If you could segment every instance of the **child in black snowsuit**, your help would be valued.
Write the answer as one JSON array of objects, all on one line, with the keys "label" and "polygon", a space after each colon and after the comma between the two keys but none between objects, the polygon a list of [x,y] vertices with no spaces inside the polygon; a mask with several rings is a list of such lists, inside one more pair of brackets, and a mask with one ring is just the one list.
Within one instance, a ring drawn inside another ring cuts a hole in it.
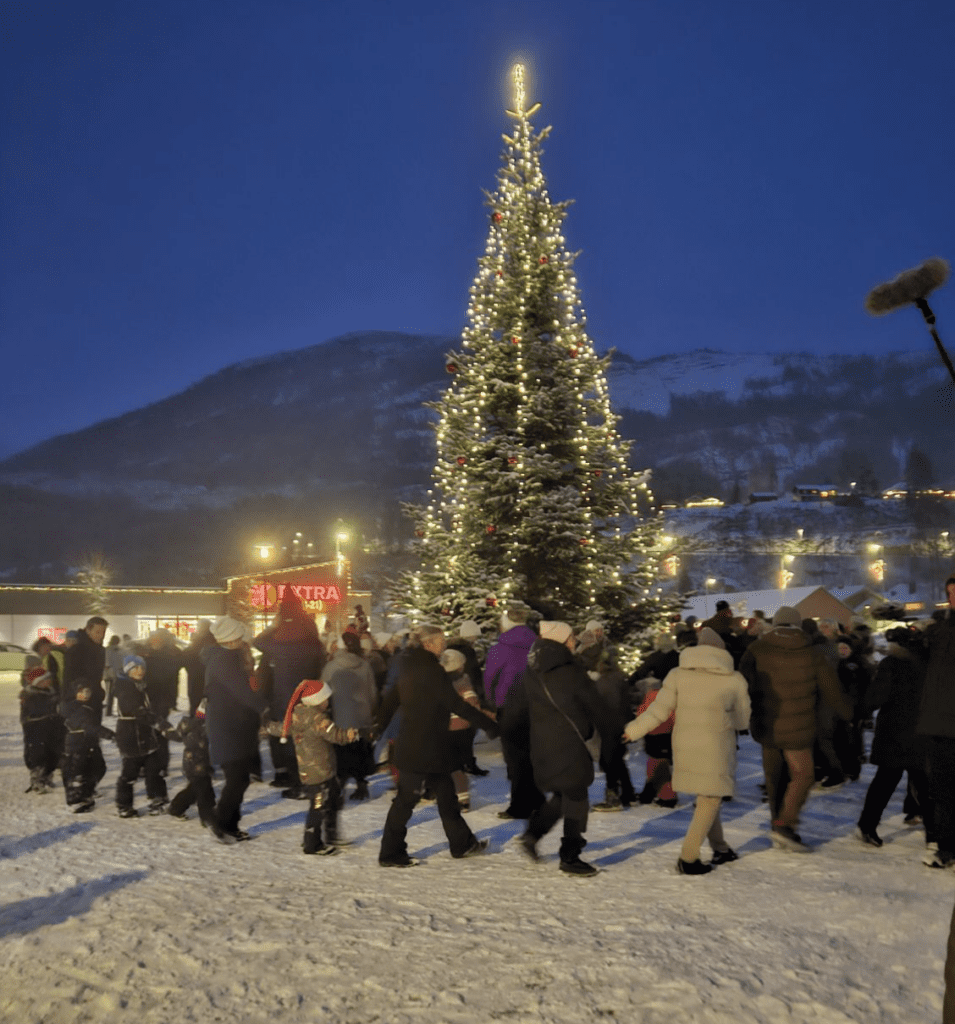
[{"label": "child in black snowsuit", "polygon": [[59,764],[63,748],[63,721],[59,714],[59,693],[52,675],[39,664],[40,659],[34,655],[27,655],[28,666],[21,675],[20,716],[24,739],[24,761],[30,773],[30,785],[26,791],[41,794],[49,793],[53,788],[53,773]]},{"label": "child in black snowsuit", "polygon": [[113,739],[114,733],[102,725],[102,712],[105,693],[99,682],[91,683],[83,678],[66,685],[61,695],[60,710],[65,726],[64,756],[62,763],[62,772],[66,793],[66,803],[74,813],[86,813],[94,809],[96,788],[106,773],[106,766],[100,746],[100,739]]},{"label": "child in black snowsuit", "polygon": [[133,785],[142,772],[145,778],[150,814],[161,814],[167,802],[167,787],[161,772],[163,767],[160,746],[160,734],[166,730],[168,724],[154,712],[150,705],[145,682],[146,664],[143,658],[129,654],[123,661],[123,671],[114,681],[113,692],[117,705],[116,740],[122,759],[122,768],[116,787],[116,800],[119,816],[125,818],[138,817],[133,805]]},{"label": "child in black snowsuit", "polygon": [[200,821],[220,839],[224,839],[225,834],[218,825],[215,814],[216,797],[212,784],[212,769],[205,723],[205,701],[201,700],[194,715],[183,717],[173,731],[169,734],[169,738],[183,743],[182,771],[187,783],[186,787],[173,796],[168,807],[168,814],[185,821],[187,809],[195,803],[198,809]]}]

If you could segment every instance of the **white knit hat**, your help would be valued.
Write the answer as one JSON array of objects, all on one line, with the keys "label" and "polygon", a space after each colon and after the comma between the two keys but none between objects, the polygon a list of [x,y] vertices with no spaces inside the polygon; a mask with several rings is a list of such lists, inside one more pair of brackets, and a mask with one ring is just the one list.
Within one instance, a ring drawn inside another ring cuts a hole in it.
[{"label": "white knit hat", "polygon": [[548,639],[563,644],[573,635],[573,631],[569,624],[561,621],[541,621],[540,626],[540,635],[541,639]]},{"label": "white knit hat", "polygon": [[216,641],[221,644],[245,639],[247,634],[247,628],[244,623],[228,616],[218,618],[212,623],[211,631]]},{"label": "white knit hat", "polygon": [[482,631],[480,626],[475,620],[466,620],[461,623],[458,632],[458,636],[463,639],[473,639],[481,636]]},{"label": "white knit hat", "polygon": [[439,659],[442,666],[448,673],[455,673],[463,669],[466,661],[464,654],[460,651],[455,649],[446,649]]}]

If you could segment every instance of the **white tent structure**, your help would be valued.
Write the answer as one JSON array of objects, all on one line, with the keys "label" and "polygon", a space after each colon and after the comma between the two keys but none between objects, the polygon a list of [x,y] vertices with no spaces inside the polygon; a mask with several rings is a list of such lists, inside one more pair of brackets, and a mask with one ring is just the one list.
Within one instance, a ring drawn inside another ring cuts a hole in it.
[{"label": "white tent structure", "polygon": [[708,593],[687,598],[682,617],[694,615],[701,621],[709,618],[715,613],[717,601],[724,600],[728,603],[735,617],[751,618],[757,610],[762,610],[769,620],[781,606],[795,607],[806,618],[831,618],[845,625],[852,623],[854,611],[824,587],[796,587],[794,588],[758,590],[732,593]]}]

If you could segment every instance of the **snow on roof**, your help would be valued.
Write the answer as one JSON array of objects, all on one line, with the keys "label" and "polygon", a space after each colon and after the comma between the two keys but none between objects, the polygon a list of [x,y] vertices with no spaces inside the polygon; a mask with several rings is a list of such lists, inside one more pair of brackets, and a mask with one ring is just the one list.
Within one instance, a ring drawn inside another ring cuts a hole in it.
[{"label": "snow on roof", "polygon": [[729,605],[734,617],[752,617],[756,610],[762,610],[769,619],[783,606],[794,607],[809,617],[852,617],[853,610],[825,588],[809,586],[783,589],[772,589],[730,593],[711,593],[688,598],[683,612],[684,618],[691,613],[699,619],[707,619],[715,613],[717,601],[725,600]]}]

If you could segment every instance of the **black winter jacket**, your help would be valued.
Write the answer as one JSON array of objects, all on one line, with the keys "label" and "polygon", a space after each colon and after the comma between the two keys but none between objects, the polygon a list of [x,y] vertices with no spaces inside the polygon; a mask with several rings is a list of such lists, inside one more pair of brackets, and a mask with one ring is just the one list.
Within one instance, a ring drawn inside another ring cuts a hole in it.
[{"label": "black winter jacket", "polygon": [[142,757],[158,749],[161,721],[152,708],[146,692],[145,680],[140,683],[127,676],[120,674],[114,682],[114,696],[117,702],[116,742],[120,753],[124,758]]},{"label": "black winter jacket", "polygon": [[926,643],[928,651],[928,666],[917,729],[921,735],[955,738],[955,616],[952,609],[947,609],[944,618],[931,624],[926,631]]},{"label": "black winter jacket", "polygon": [[395,765],[399,770],[422,774],[448,774],[457,766],[452,751],[449,723],[452,712],[493,736],[499,735],[496,723],[461,697],[455,690],[449,677],[433,653],[423,648],[411,648],[402,655],[396,684],[384,694],[377,716],[378,731],[382,733],[399,707],[401,712],[395,755]]},{"label": "black winter jacket", "polygon": [[169,734],[170,738],[182,742],[184,746],[182,761],[183,776],[190,782],[196,779],[209,776],[211,772],[209,745],[204,718],[193,716],[183,717],[175,728]]},{"label": "black winter jacket", "polygon": [[521,690],[527,705],[530,724],[530,751],[536,785],[544,792],[560,792],[570,787],[589,786],[594,778],[593,762],[585,741],[596,731],[600,733],[603,751],[609,753],[620,740],[620,734],[611,711],[598,693],[594,683],[566,646],[551,640],[539,639],[531,648]]},{"label": "black winter jacket", "polygon": [[869,688],[863,708],[869,711],[879,708],[870,757],[871,763],[893,767],[924,769],[928,747],[927,739],[916,734],[916,729],[928,663],[923,652],[906,650],[892,643],[887,656],[879,663],[874,681]]},{"label": "black winter jacket", "polygon": [[61,690],[64,700],[72,697],[81,685],[85,684],[101,694],[100,703],[106,697],[101,685],[105,666],[105,650],[101,644],[95,643],[84,629],[79,631],[79,637],[76,643],[64,651],[64,666]]}]

